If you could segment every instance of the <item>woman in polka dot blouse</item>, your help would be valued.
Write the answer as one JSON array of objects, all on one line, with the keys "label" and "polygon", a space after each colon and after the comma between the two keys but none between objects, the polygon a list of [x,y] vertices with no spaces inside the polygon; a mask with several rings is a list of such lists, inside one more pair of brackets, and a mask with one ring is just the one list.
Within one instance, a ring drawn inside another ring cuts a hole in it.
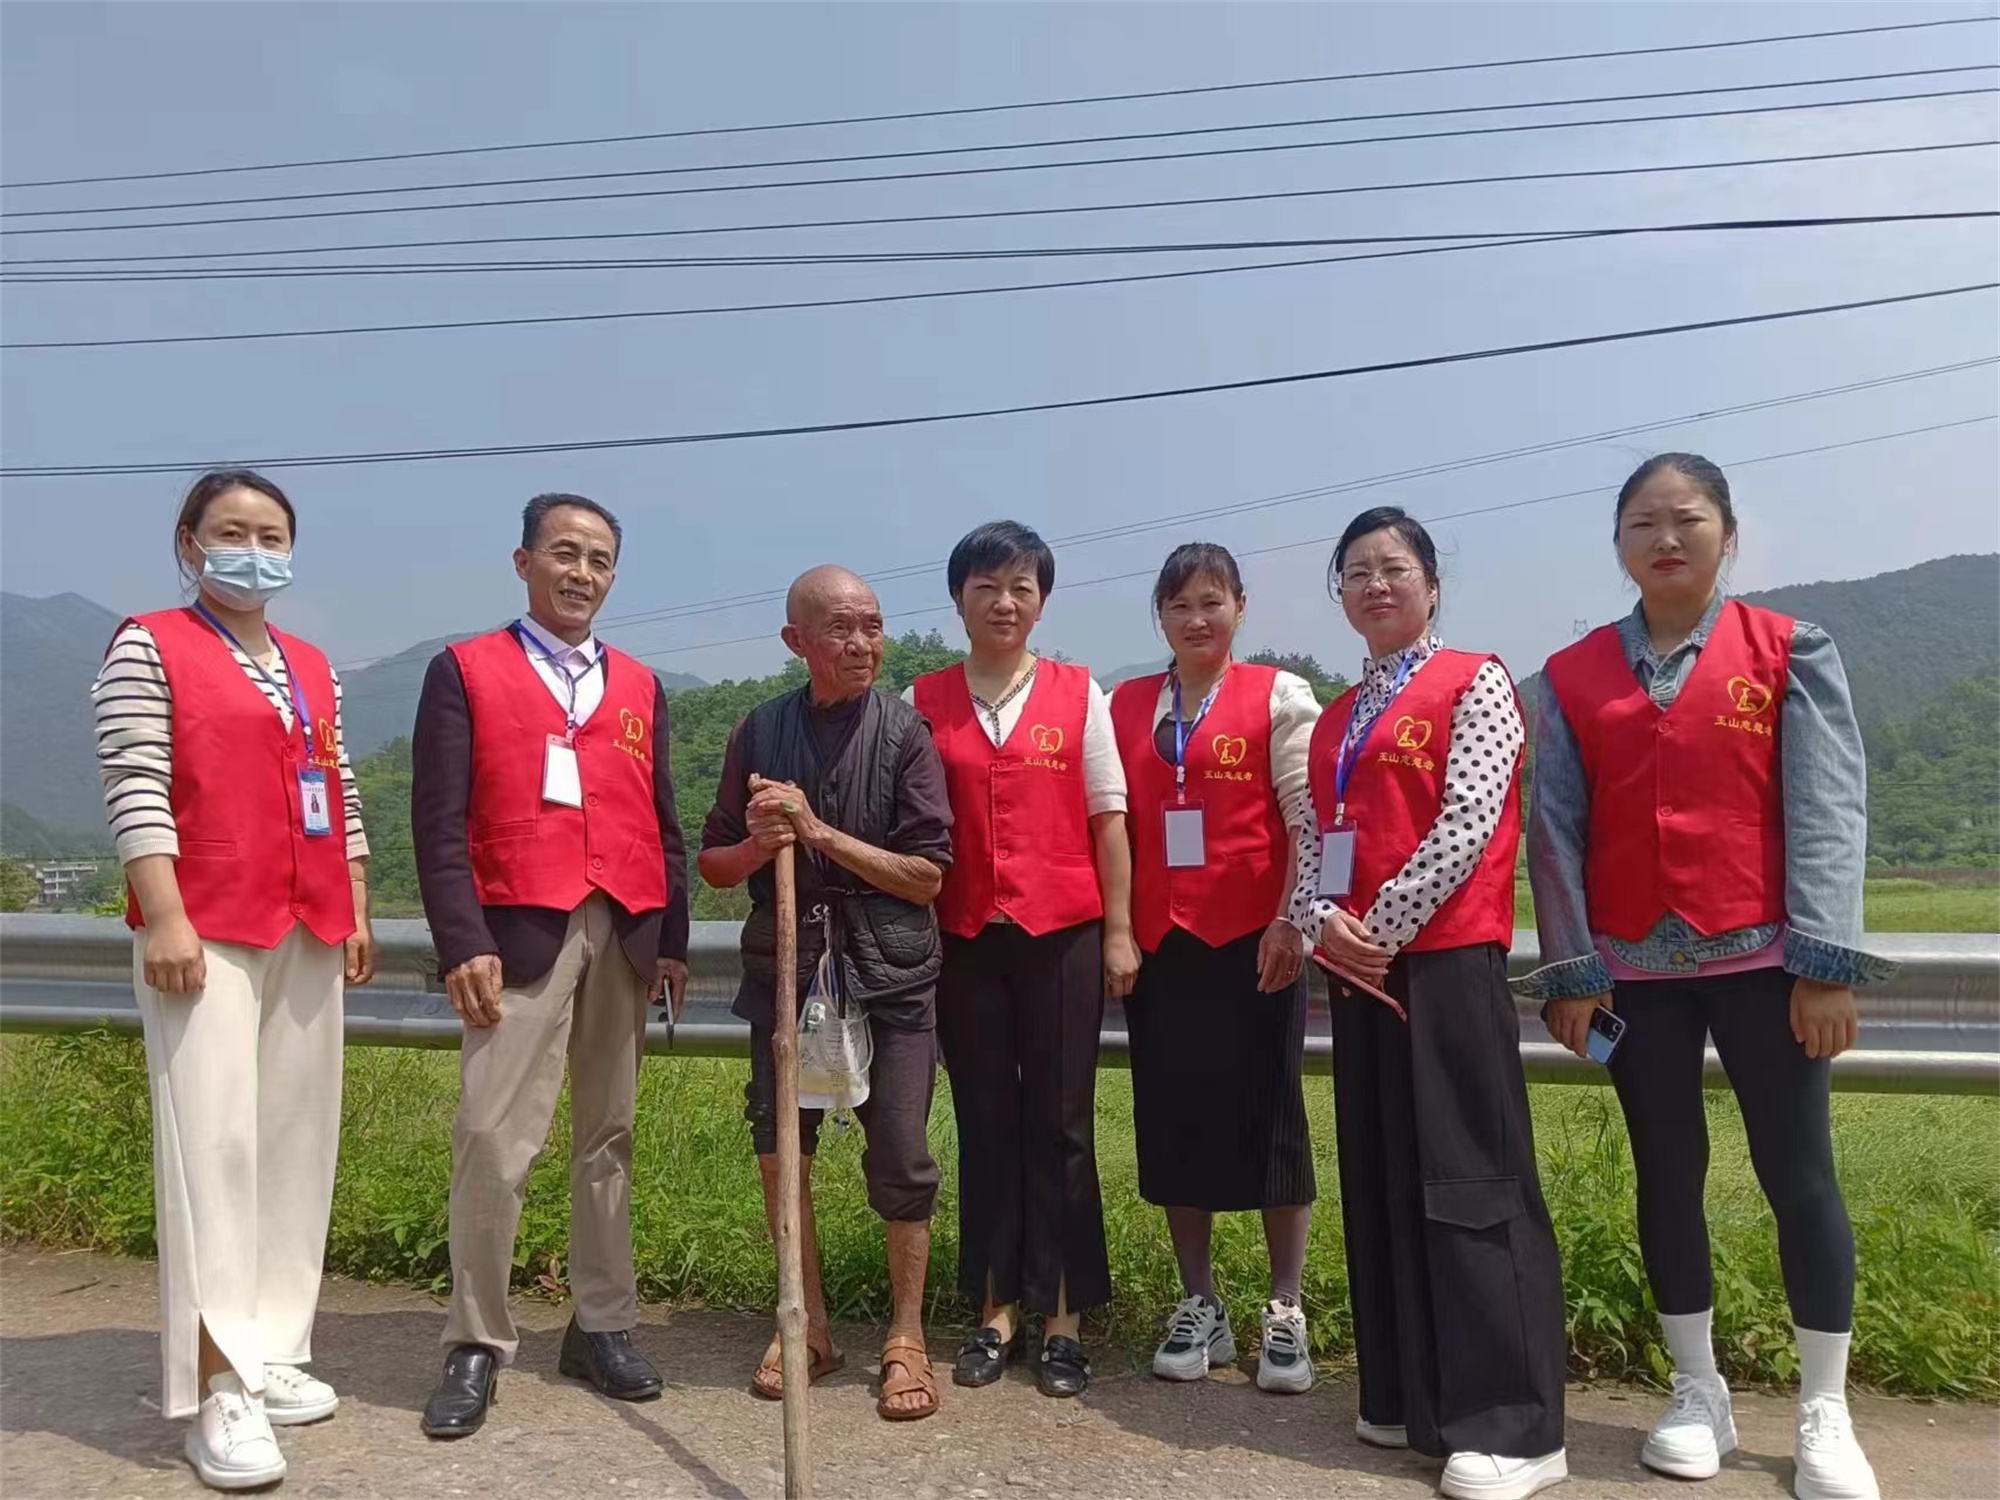
[{"label": "woman in polka dot blouse", "polygon": [[1367,510],[1347,526],[1329,567],[1329,587],[1368,649],[1360,680],[1319,719],[1307,767],[1313,817],[1299,840],[1292,916],[1332,975],[1336,1115],[1342,1206],[1360,1379],[1359,1438],[1447,1459],[1440,1489],[1446,1496],[1520,1500],[1567,1476],[1563,1439],[1565,1313],[1558,1251],[1538,1180],[1506,958],[1513,928],[1513,873],[1520,832],[1518,773],[1525,732],[1511,679],[1496,657],[1447,649],[1432,631],[1440,596],[1435,546],[1424,528],[1398,508]]}]

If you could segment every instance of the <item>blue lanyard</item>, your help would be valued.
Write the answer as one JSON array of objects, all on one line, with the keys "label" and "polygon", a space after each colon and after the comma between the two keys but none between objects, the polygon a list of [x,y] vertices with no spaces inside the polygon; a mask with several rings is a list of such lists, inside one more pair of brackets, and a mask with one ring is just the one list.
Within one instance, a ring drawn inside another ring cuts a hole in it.
[{"label": "blue lanyard", "polygon": [[[1181,681],[1177,670],[1171,673],[1175,734],[1175,763],[1177,800],[1184,803],[1186,770],[1185,759],[1187,748],[1200,724],[1215,701],[1222,685],[1220,678],[1200,704],[1192,720],[1183,726]],[[1228,675],[1225,666],[1224,679]]]},{"label": "blue lanyard", "polygon": [[1381,718],[1385,716],[1418,665],[1418,659],[1413,650],[1406,659],[1381,707],[1363,721],[1351,717],[1338,752],[1335,771],[1336,808],[1335,823],[1343,821],[1346,788],[1359,761],[1358,753]]},{"label": "blue lanyard", "polygon": [[[290,667],[288,656],[279,638],[274,632],[270,637],[284,667],[297,718],[310,754],[313,742],[312,723],[302,685],[297,675]],[[225,625],[198,600],[193,607],[275,690],[278,685],[261,663],[252,657]]]},{"label": "blue lanyard", "polygon": [[[526,630],[517,623],[511,628],[525,651],[530,657],[547,664],[562,683],[567,696],[565,711],[567,735],[573,739],[578,728],[577,707],[580,679],[572,676],[558,659],[532,641]],[[584,675],[595,669],[602,658],[601,653],[597,662],[593,662]]]}]

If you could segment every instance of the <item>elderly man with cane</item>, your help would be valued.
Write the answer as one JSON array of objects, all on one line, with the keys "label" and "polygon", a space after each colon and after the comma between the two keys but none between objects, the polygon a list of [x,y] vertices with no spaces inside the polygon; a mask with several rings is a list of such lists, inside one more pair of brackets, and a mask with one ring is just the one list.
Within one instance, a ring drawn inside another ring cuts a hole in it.
[{"label": "elderly man with cane", "polygon": [[[871,587],[847,569],[827,566],[805,572],[790,588],[783,640],[809,669],[809,683],[758,706],[737,725],[729,741],[716,801],[703,830],[698,866],[706,882],[721,889],[748,882],[754,906],[742,934],[743,981],[733,1011],[752,1026],[752,1070],[746,1106],[774,1235],[780,1219],[776,1067],[772,1054],[779,892],[774,863],[779,849],[794,849],[797,875],[796,986],[804,995],[829,945],[840,991],[865,1007],[873,1051],[868,1097],[855,1111],[867,1135],[863,1166],[871,1208],[885,1220],[894,1318],[881,1358],[880,1416],[914,1421],[938,1410],[938,1392],[923,1333],[922,1303],[938,1174],[925,1137],[935,1073],[935,986],[942,950],[931,906],[950,860],[950,814],[942,766],[923,718],[900,700],[872,691],[886,648],[881,607]],[[821,1291],[809,1167],[821,1112],[800,1114],[805,1165],[799,1192],[810,1381],[841,1367]],[[787,1394],[775,1339],[750,1383],[756,1395],[778,1400]]]}]

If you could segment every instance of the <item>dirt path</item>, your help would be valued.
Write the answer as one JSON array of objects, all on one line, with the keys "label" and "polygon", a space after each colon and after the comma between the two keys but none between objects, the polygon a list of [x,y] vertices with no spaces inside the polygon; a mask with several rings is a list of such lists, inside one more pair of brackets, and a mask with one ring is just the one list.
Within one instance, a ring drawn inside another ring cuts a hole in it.
[{"label": "dirt path", "polygon": [[[523,1306],[524,1343],[484,1432],[454,1445],[424,1440],[415,1419],[436,1372],[441,1310],[428,1295],[330,1279],[318,1319],[315,1370],[343,1393],[335,1419],[280,1436],[293,1469],[279,1493],[338,1500],[620,1496],[761,1500],[781,1493],[780,1413],[743,1388],[769,1333],[762,1318],[644,1309],[643,1346],[664,1366],[670,1382],[663,1400],[637,1406],[609,1402],[553,1372],[564,1310],[538,1303]],[[1060,1497],[1420,1497],[1433,1494],[1435,1464],[1363,1448],[1350,1435],[1356,1405],[1351,1384],[1326,1380],[1304,1398],[1267,1397],[1239,1370],[1191,1387],[1165,1384],[1121,1356],[1102,1356],[1093,1389],[1078,1403],[1042,1399],[1022,1370],[982,1393],[955,1391],[943,1370],[944,1410],[930,1421],[890,1426],[875,1419],[870,1386],[877,1330],[845,1329],[848,1369],[815,1389],[813,1411],[818,1495],[931,1500],[1056,1500]],[[10,1500],[202,1496],[205,1492],[180,1457],[181,1428],[160,1418],[153,1265],[93,1254],[0,1254],[0,1492]],[[1742,1448],[1718,1479],[1699,1490],[1648,1475],[1635,1464],[1638,1442],[1658,1403],[1651,1393],[1613,1389],[1574,1390],[1569,1413],[1570,1495],[1779,1499],[1790,1492],[1790,1404],[1770,1397],[1738,1396]],[[1890,1500],[2000,1496],[2000,1411],[1862,1398],[1856,1415]],[[952,1346],[940,1336],[932,1353],[948,1362]]]}]

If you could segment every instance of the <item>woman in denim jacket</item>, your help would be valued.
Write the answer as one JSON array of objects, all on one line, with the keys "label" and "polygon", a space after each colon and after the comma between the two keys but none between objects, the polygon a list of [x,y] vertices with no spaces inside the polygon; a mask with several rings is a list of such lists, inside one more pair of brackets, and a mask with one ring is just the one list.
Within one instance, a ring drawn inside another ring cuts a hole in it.
[{"label": "woman in denim jacket", "polygon": [[1635,1155],[1640,1245],[1675,1370],[1672,1405],[1641,1449],[1645,1465],[1672,1476],[1708,1478],[1737,1443],[1727,1387],[1717,1371],[1711,1341],[1712,1279],[1703,1197],[1708,1151],[1702,1092],[1703,1045],[1711,1034],[1742,1108],[1754,1166],[1774,1216],[1801,1361],[1794,1492],[1802,1500],[1874,1500],[1877,1483],[1853,1433],[1844,1394],[1855,1277],[1854,1234],[1835,1177],[1829,1119],[1830,1061],[1856,1041],[1855,986],[1889,979],[1893,966],[1860,950],[1867,825],[1864,749],[1836,646],[1820,628],[1724,598],[1717,577],[1738,539],[1728,483],[1720,468],[1698,455],[1667,453],[1643,463],[1618,493],[1613,539],[1641,597],[1637,609],[1551,658],[1537,708],[1529,861],[1545,965],[1517,987],[1544,1001],[1550,1033],[1582,1056],[1594,1008],[1614,1010],[1627,1028],[1609,1063]]}]

